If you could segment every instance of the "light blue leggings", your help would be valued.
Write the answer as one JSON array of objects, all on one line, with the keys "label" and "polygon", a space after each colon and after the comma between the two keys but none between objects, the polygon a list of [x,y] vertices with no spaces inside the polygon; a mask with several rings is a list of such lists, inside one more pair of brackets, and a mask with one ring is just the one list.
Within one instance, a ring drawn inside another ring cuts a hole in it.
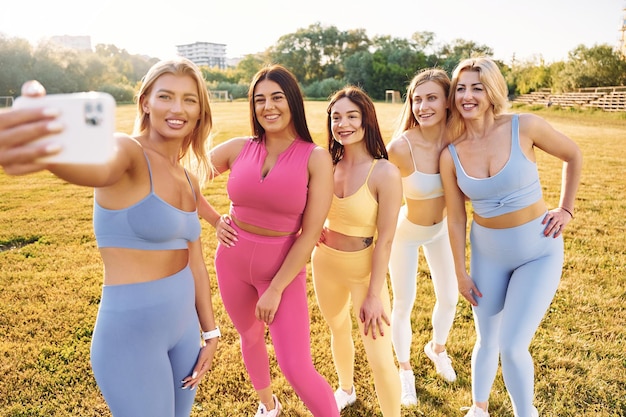
[{"label": "light blue leggings", "polygon": [[458,288],[449,238],[446,218],[441,222],[431,226],[423,226],[412,223],[406,218],[406,206],[403,206],[398,222],[392,246],[389,264],[389,270],[393,292],[393,306],[391,318],[392,338],[397,360],[402,363],[409,361],[412,339],[411,316],[416,296],[419,250],[421,245],[429,267],[436,297],[436,301],[432,313],[433,341],[438,344],[445,345],[454,320],[458,298]]},{"label": "light blue leggings", "polygon": [[96,381],[114,417],[186,417],[190,415],[196,391],[188,389],[183,390],[181,380],[192,373],[200,348],[200,331],[195,305],[195,290],[191,270],[187,267],[173,275],[158,280],[135,284],[104,286],[91,346],[91,362]]},{"label": "light blue leggings", "polygon": [[555,238],[543,234],[545,226],[540,223],[546,214],[518,227],[503,229],[488,229],[473,222],[470,233],[471,253],[470,273],[477,287],[483,296],[477,299],[478,305],[473,310],[477,338],[472,355],[472,395],[475,402],[487,402],[497,370],[499,357],[501,358],[503,379],[511,399],[515,417],[530,417],[533,403],[534,389],[534,366],[529,350],[530,343],[555,294],[561,278],[564,254],[562,236]]}]

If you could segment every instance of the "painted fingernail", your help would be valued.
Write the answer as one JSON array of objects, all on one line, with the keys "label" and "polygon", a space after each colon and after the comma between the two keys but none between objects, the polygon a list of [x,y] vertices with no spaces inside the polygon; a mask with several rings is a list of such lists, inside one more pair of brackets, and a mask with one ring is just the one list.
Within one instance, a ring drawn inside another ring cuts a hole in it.
[{"label": "painted fingernail", "polygon": [[195,379],[197,376],[197,372],[193,372],[192,377],[192,379]]},{"label": "painted fingernail", "polygon": [[60,109],[51,107],[52,108],[44,108],[43,110],[43,114],[44,116],[55,117],[59,116],[61,113]]},{"label": "painted fingernail", "polygon": [[46,93],[42,84],[36,81],[30,81],[26,83],[25,83],[22,88],[22,95],[38,96]]},{"label": "painted fingernail", "polygon": [[62,147],[60,144],[56,143],[50,143],[45,147],[44,151],[49,154],[55,153],[59,152],[62,148]]},{"label": "painted fingernail", "polygon": [[64,127],[63,124],[57,121],[52,121],[46,124],[46,129],[50,132],[59,132],[64,129],[62,128]]}]

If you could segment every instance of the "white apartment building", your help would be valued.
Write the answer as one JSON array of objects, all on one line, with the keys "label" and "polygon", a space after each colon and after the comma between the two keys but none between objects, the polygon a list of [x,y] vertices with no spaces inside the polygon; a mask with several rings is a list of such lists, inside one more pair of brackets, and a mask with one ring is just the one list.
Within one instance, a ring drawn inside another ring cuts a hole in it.
[{"label": "white apartment building", "polygon": [[177,53],[182,56],[189,59],[197,65],[200,66],[216,67],[220,69],[226,69],[227,65],[226,60],[226,46],[227,45],[207,42],[195,42],[195,43],[180,45],[176,45]]},{"label": "white apartment building", "polygon": [[50,41],[56,44],[70,49],[86,51],[92,51],[91,36],[77,36],[63,35],[61,36],[50,36]]}]

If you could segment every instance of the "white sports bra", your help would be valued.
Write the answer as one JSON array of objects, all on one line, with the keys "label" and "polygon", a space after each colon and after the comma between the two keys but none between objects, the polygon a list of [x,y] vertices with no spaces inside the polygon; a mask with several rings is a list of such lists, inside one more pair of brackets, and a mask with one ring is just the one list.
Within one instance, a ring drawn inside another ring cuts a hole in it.
[{"label": "white sports bra", "polygon": [[406,141],[410,151],[414,169],[413,173],[407,176],[402,178],[403,191],[405,198],[416,200],[425,200],[440,197],[444,195],[442,182],[440,174],[429,174],[418,171],[416,166],[414,157],[409,139],[408,139],[404,133],[401,137]]}]

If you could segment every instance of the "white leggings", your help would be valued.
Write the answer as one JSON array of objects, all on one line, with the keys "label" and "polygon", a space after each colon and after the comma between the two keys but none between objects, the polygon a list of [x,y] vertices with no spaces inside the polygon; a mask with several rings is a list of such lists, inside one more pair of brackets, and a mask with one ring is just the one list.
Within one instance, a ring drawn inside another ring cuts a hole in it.
[{"label": "white leggings", "polygon": [[447,223],[445,217],[441,223],[430,226],[423,226],[412,223],[406,218],[406,206],[403,206],[399,217],[391,252],[389,267],[393,293],[392,323],[392,338],[397,360],[401,363],[408,362],[410,358],[410,348],[412,339],[411,314],[414,304],[416,293],[419,252],[419,246],[423,247],[424,254],[430,270],[436,296],[436,302],[432,313],[433,341],[437,344],[445,345],[454,319],[458,297],[458,288],[451,249],[449,241]]}]

